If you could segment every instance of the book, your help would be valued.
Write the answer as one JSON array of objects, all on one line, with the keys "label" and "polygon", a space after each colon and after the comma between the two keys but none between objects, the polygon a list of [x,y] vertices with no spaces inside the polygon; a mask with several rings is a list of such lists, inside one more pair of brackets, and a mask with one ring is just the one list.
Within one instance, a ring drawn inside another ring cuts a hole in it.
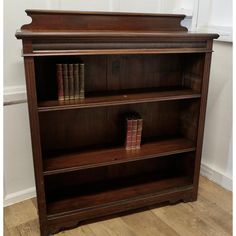
[{"label": "book", "polygon": [[74,99],[74,83],[73,68],[73,64],[68,64],[68,72],[69,88],[69,99],[72,100]]},{"label": "book", "polygon": [[132,142],[132,124],[133,118],[131,117],[127,117],[126,120],[126,145],[125,143],[126,150],[131,150]]},{"label": "book", "polygon": [[79,98],[81,99],[85,98],[84,87],[84,63],[80,63],[79,66],[79,78],[80,82],[79,87],[80,91],[79,89],[80,92],[79,93]]},{"label": "book", "polygon": [[79,64],[77,63],[78,64],[73,64],[73,68],[74,84],[74,97],[75,99],[79,99],[80,88],[79,87]]},{"label": "book", "polygon": [[69,100],[69,87],[68,72],[68,66],[67,64],[63,64],[62,66],[63,70],[62,68],[63,75],[63,79],[64,93],[64,100]]},{"label": "book", "polygon": [[136,149],[136,138],[137,134],[138,120],[136,116],[134,115],[133,114],[132,124],[131,139],[131,149],[134,150]]},{"label": "book", "polygon": [[135,150],[140,149],[141,145],[142,131],[143,124],[143,120],[139,114],[135,112],[130,113],[126,114],[126,140],[125,144],[126,150]]},{"label": "book", "polygon": [[141,145],[142,132],[143,120],[140,116],[139,116],[137,120],[137,127],[136,142],[136,149],[140,149]]},{"label": "book", "polygon": [[62,64],[56,64],[57,74],[57,78],[58,94],[58,99],[59,101],[63,101],[64,99],[64,92],[63,79],[62,68]]}]

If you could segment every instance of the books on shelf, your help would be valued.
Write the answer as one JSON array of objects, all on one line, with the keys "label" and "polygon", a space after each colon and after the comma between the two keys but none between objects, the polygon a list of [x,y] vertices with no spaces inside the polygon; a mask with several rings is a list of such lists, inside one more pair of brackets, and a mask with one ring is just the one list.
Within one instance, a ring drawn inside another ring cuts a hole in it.
[{"label": "books on shelf", "polygon": [[58,64],[56,65],[57,71],[57,76],[58,96],[58,100],[60,101],[69,100],[82,99],[85,97],[84,86],[84,63],[77,63],[75,64]]},{"label": "books on shelf", "polygon": [[140,149],[141,144],[142,132],[143,120],[139,114],[137,113],[133,113],[126,116],[126,141],[125,146],[126,150],[133,150]]}]

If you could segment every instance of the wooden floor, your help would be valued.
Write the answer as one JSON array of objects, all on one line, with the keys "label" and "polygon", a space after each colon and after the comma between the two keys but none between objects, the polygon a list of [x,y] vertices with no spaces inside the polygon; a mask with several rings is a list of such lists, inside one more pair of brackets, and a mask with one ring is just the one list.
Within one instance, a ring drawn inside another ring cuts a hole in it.
[{"label": "wooden floor", "polygon": [[[182,203],[174,205],[157,208],[124,216],[82,226],[75,229],[57,234],[57,236],[130,236],[175,236],[173,235],[189,236],[193,235],[218,236],[232,235],[232,193],[218,186],[205,178],[201,177],[200,182],[198,201],[190,203]],[[36,208],[36,202],[34,198],[8,207],[4,209],[5,222],[4,220],[4,236],[38,236],[39,232]]]}]

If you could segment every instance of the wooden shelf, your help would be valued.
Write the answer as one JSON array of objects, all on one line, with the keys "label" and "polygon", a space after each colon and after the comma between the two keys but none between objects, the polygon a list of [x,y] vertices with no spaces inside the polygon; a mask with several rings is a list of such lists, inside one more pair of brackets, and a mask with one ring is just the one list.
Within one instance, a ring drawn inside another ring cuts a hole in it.
[{"label": "wooden shelf", "polygon": [[197,98],[201,97],[201,94],[192,90],[188,89],[175,89],[177,90],[159,91],[161,90],[155,91],[129,92],[125,92],[118,94],[111,94],[107,96],[98,96],[86,97],[85,99],[81,100],[57,101],[58,100],[50,101],[39,102],[38,107],[38,111],[41,112],[49,111],[62,110],[82,108],[109,106],[128,104],[163,101],[174,100],[186,99]]},{"label": "wooden shelf", "polygon": [[146,159],[169,155],[194,151],[195,149],[194,143],[186,139],[181,138],[177,139],[174,139],[158,141],[154,142],[146,143],[142,145],[140,150],[127,151],[123,146],[121,147],[114,148],[80,152],[65,153],[59,152],[49,157],[44,157],[44,175],[49,175],[90,168],[133,161]]},{"label": "wooden shelf", "polygon": [[[157,196],[163,194],[169,194],[170,192],[174,192],[181,189],[181,190],[185,189],[192,188],[192,183],[191,179],[186,176],[162,176],[162,178],[156,174],[154,174],[143,177],[132,177],[124,181],[120,180],[104,184],[105,183],[99,183],[95,185],[91,186],[85,186],[76,188],[73,192],[68,192],[68,190],[64,189],[53,190],[54,192],[58,192],[58,194],[53,194],[53,199],[50,199],[47,205],[48,218],[53,218],[62,215],[90,210],[95,208],[110,207],[115,204],[124,202],[128,203],[142,199]],[[56,195],[57,198],[59,195],[59,199],[54,199]]]}]

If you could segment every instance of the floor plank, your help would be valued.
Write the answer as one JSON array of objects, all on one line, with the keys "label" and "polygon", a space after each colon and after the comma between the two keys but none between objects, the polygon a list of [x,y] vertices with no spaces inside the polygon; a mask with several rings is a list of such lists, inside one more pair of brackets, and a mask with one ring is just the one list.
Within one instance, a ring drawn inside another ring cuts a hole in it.
[{"label": "floor plank", "polygon": [[[152,236],[154,235],[163,236],[227,236],[232,235],[232,192],[226,190],[205,178],[201,176],[200,181],[198,200],[196,202],[184,203],[157,208],[135,213],[128,215],[98,222],[81,226],[74,229],[58,233],[54,236],[145,236]],[[37,206],[36,199],[35,198],[4,208],[4,236],[40,236],[37,212]]]},{"label": "floor plank", "polygon": [[171,228],[164,222],[159,218],[158,218],[150,211],[145,211],[133,214],[122,217],[122,220],[139,236],[145,235],[146,236],[151,236],[155,235],[162,236],[168,235],[169,236],[176,236],[178,235],[173,228]]},{"label": "floor plank", "polygon": [[22,224],[26,223],[32,220],[37,219],[37,211],[34,204],[33,205],[32,200],[27,200],[13,205],[9,207],[4,208],[4,218],[6,226],[10,229],[10,228],[15,227]]}]

